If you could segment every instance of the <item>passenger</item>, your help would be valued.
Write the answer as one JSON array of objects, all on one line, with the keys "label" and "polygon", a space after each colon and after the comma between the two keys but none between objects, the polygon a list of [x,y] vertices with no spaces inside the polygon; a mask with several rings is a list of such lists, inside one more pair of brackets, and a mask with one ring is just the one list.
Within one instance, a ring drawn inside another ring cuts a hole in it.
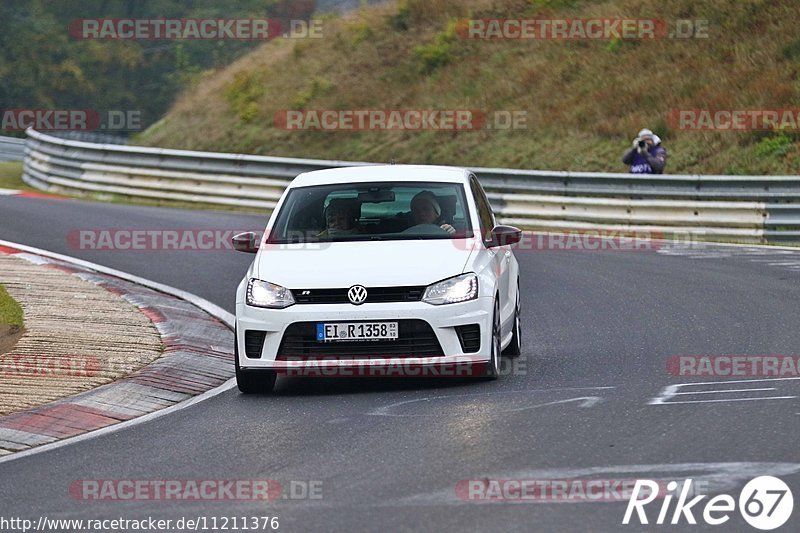
[{"label": "passenger", "polygon": [[357,223],[358,216],[355,203],[348,199],[333,199],[325,209],[324,213],[324,217],[326,221],[326,229],[319,233],[318,237],[355,235],[360,233]]},{"label": "passenger", "polygon": [[410,205],[413,222],[415,225],[426,224],[435,224],[448,233],[455,233],[455,228],[450,224],[445,222],[442,218],[442,212],[441,207],[435,195],[430,191],[425,190],[420,192],[413,197]]}]

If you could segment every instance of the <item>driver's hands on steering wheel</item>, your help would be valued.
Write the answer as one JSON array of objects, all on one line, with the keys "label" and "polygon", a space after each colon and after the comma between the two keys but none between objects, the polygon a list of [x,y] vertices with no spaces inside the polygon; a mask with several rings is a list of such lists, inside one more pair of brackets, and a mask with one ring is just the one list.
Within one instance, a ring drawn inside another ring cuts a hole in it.
[{"label": "driver's hands on steering wheel", "polygon": [[441,225],[439,227],[448,233],[451,234],[456,232],[456,230],[452,225],[445,223]]}]

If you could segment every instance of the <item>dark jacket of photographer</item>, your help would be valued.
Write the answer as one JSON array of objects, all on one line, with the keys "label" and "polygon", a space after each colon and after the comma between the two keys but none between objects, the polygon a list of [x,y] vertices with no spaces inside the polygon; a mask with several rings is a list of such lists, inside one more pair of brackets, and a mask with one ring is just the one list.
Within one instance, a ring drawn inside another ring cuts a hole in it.
[{"label": "dark jacket of photographer", "polygon": [[630,172],[640,174],[662,174],[666,165],[667,151],[659,143],[654,145],[649,146],[647,151],[640,152],[635,148],[631,148],[626,151],[622,159],[623,163],[630,166]]}]

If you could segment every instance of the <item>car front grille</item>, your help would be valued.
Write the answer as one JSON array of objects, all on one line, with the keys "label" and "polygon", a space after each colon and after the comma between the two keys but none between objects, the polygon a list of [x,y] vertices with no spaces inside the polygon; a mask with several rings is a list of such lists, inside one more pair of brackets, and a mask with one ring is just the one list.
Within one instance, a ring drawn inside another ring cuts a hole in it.
[{"label": "car front grille", "polygon": [[471,325],[456,326],[456,331],[463,353],[474,353],[480,350],[480,326],[477,324],[469,324]]},{"label": "car front grille", "polygon": [[[408,286],[406,287],[377,287],[367,288],[367,297],[364,303],[378,303],[411,302],[420,301],[426,286]],[[295,289],[291,291],[297,304],[341,304],[350,303],[347,294],[349,288],[324,288],[320,289]]]},{"label": "car front grille", "polygon": [[326,357],[347,358],[428,357],[443,356],[443,351],[433,330],[427,322],[416,319],[398,320],[398,339],[390,340],[323,342],[316,341],[316,322],[300,322],[291,324],[285,332],[278,351],[277,358],[285,360],[311,358],[318,358],[322,359]]}]

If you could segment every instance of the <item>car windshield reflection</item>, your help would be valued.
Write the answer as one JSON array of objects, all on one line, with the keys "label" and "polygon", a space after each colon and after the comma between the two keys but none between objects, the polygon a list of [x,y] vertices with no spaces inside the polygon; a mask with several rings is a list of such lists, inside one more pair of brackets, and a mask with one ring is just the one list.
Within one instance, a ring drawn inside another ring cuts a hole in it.
[{"label": "car windshield reflection", "polygon": [[415,182],[370,182],[301,187],[291,190],[281,208],[267,242],[273,244],[285,244],[311,242],[414,240],[467,238],[472,235],[472,226],[466,205],[463,185],[455,183]]}]

